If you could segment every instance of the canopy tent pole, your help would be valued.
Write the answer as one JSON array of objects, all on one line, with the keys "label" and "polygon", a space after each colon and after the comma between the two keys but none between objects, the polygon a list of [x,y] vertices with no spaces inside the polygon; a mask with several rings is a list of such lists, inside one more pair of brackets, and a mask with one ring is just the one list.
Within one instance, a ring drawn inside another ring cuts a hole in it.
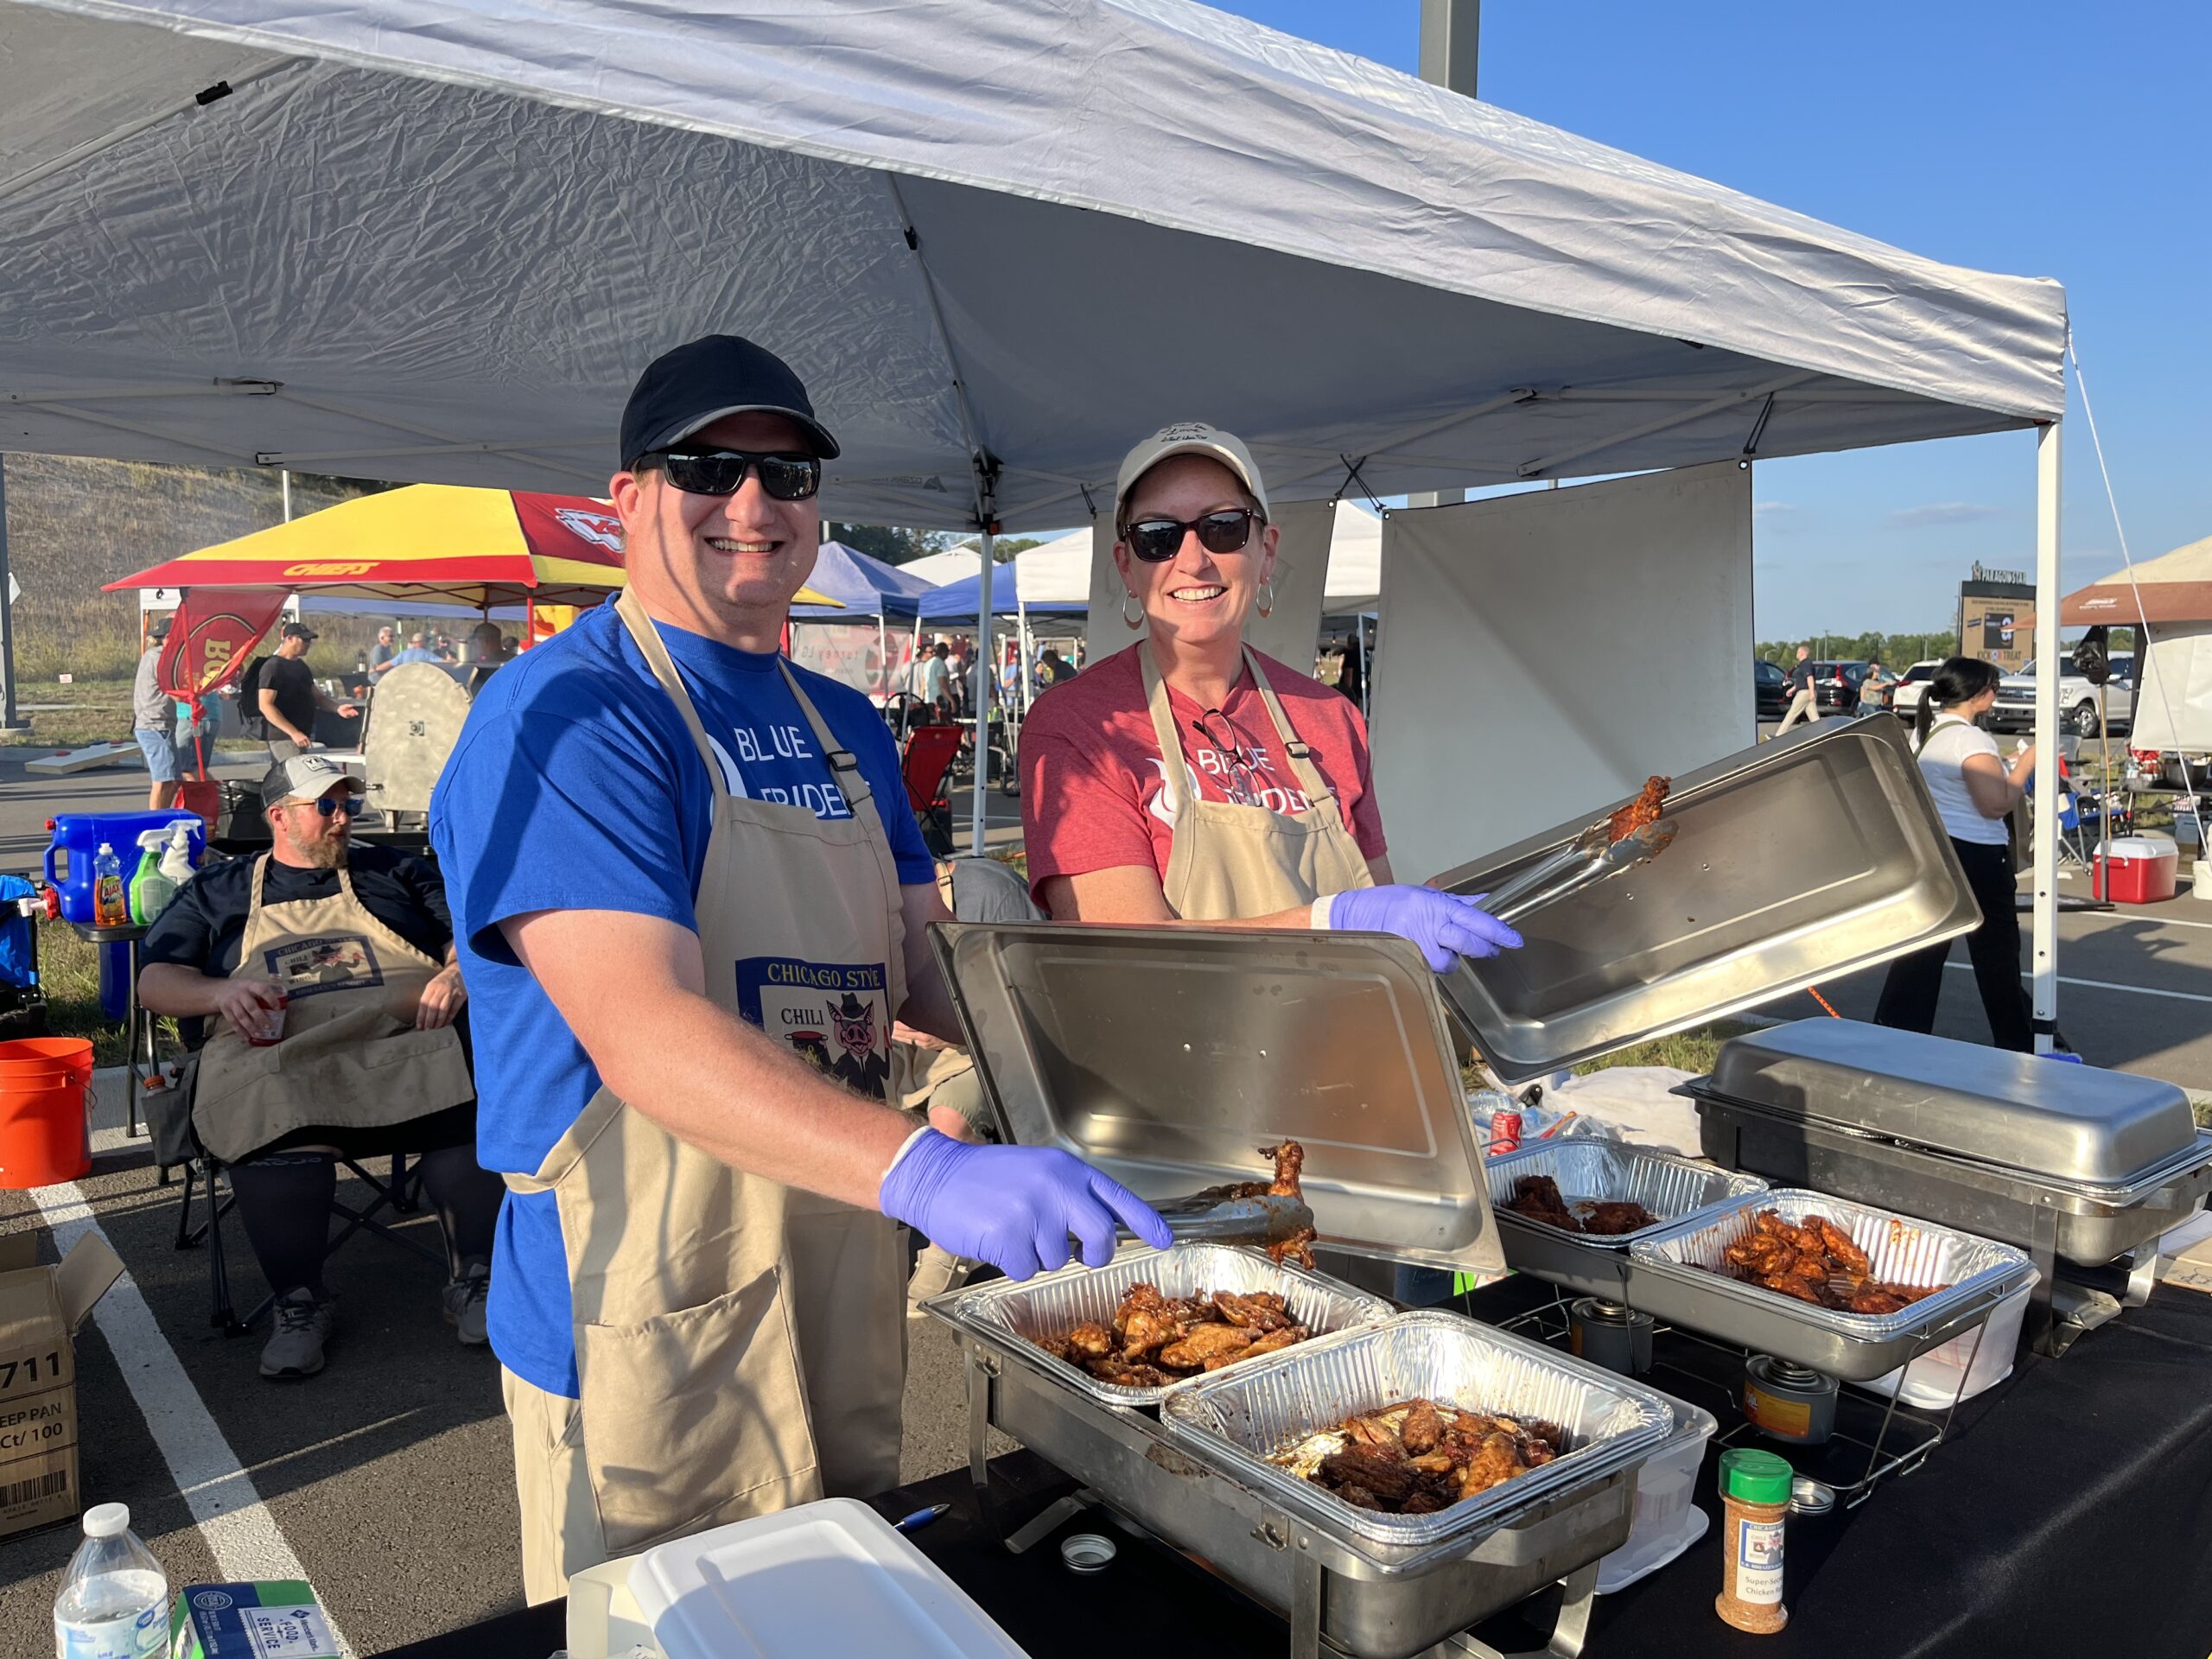
[{"label": "canopy tent pole", "polygon": [[2057,1020],[2056,887],[2058,788],[2058,708],[2061,668],[2061,422],[2053,421],[2037,428],[2037,645],[2034,729],[2037,772],[2033,796],[2032,1006],[2035,1052],[2048,1054],[2054,1046]]},{"label": "canopy tent pole", "polygon": [[974,855],[983,856],[986,846],[987,786],[989,756],[990,688],[995,672],[990,647],[995,537],[988,521],[980,534],[981,564],[978,594],[978,647],[972,667],[975,715],[974,789],[971,828],[971,850]]},{"label": "canopy tent pole", "polygon": [[879,600],[878,618],[880,696],[887,706],[891,695],[891,675],[887,655],[887,636],[886,618]]},{"label": "canopy tent pole", "polygon": [[[0,456],[0,731],[15,732],[29,730],[29,723],[18,718],[14,656],[12,598],[13,581],[9,569],[4,470],[4,456]],[[144,624],[142,614],[142,640]]]}]

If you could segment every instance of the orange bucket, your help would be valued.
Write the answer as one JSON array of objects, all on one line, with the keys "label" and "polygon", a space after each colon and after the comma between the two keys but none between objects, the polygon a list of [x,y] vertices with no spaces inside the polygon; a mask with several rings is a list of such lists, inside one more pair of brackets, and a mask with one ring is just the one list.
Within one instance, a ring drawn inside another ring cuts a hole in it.
[{"label": "orange bucket", "polygon": [[66,1075],[82,1086],[90,1086],[93,1063],[93,1045],[88,1039],[47,1037],[0,1041],[0,1090],[19,1082],[29,1084],[36,1079],[59,1074]]},{"label": "orange bucket", "polygon": [[52,1088],[20,1091],[10,1086],[0,1086],[0,1188],[24,1189],[73,1181],[90,1173],[92,1163],[85,1091],[81,1084],[69,1084]]}]

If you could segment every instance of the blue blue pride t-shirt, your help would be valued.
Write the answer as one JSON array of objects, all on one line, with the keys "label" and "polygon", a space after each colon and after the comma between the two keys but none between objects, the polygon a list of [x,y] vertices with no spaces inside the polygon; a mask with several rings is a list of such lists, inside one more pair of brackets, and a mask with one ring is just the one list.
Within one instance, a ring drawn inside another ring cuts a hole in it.
[{"label": "blue blue pride t-shirt", "polygon": [[[472,1008],[480,1162],[496,1172],[533,1173],[601,1086],[598,1073],[556,1010],[507,945],[499,923],[535,910],[581,908],[638,912],[696,929],[694,902],[712,823],[712,785],[681,716],[608,603],[487,678],[435,792],[430,816]],[[746,652],[671,626],[658,627],[735,795],[809,805],[825,819],[852,815],[773,655]],[[509,1195],[499,1215],[487,1317],[491,1341],[503,1365],[543,1391],[577,1395],[569,1289],[556,1203],[551,1194]],[[933,883],[935,868],[906,799],[896,747],[880,716],[861,693],[802,668],[793,671],[841,746],[855,755],[887,831],[902,884]],[[739,971],[746,1016],[762,1020],[802,993],[830,1019],[876,985],[782,985],[798,965],[778,962],[767,973]],[[854,1065],[831,1031],[823,1033],[823,1064]]]}]

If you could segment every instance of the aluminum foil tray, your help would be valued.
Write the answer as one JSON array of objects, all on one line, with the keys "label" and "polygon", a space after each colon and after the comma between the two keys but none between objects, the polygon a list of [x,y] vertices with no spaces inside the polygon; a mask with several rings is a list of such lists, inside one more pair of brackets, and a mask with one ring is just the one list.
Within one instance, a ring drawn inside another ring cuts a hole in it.
[{"label": "aluminum foil tray", "polygon": [[1088,1320],[1109,1325],[1114,1310],[1131,1286],[1150,1281],[1167,1297],[1190,1296],[1203,1288],[1241,1294],[1268,1290],[1282,1296],[1293,1318],[1320,1335],[1383,1320],[1394,1312],[1392,1303],[1318,1274],[1274,1263],[1257,1249],[1192,1242],[1161,1250],[1139,1246],[1124,1249],[1108,1267],[1091,1270],[1078,1264],[1024,1281],[1001,1280],[931,1300],[928,1311],[1012,1357],[1104,1404],[1124,1408],[1151,1407],[1203,1378],[1184,1379],[1163,1387],[1138,1388],[1111,1385],[1034,1345],[1033,1337],[1062,1337],[1075,1325]]},{"label": "aluminum foil tray", "polygon": [[[1195,1380],[1162,1405],[1161,1427],[1180,1446],[1337,1537],[1417,1549],[1507,1526],[1548,1497],[1642,1460],[1674,1431],[1675,1409],[1665,1396],[1548,1348],[1450,1313],[1424,1310],[1304,1344]],[[1359,1509],[1269,1459],[1355,1414],[1377,1409],[1416,1395],[1467,1409],[1556,1423],[1567,1432],[1564,1453],[1549,1464],[1433,1515],[1395,1516]]]},{"label": "aluminum foil tray", "polygon": [[[1853,1381],[1866,1381],[1906,1363],[1917,1353],[1982,1321],[2004,1297],[2037,1277],[2028,1256],[2012,1247],[1827,1194],[1796,1189],[1779,1189],[1743,1198],[1717,1215],[1697,1217],[1631,1245],[1627,1292],[1631,1306],[1683,1325]],[[1874,1276],[1908,1286],[1944,1285],[1948,1287],[1891,1315],[1868,1315],[1828,1310],[1719,1273],[1725,1249],[1751,1231],[1755,1216],[1767,1208],[1794,1224],[1816,1212],[1842,1229],[1868,1255]]]},{"label": "aluminum foil tray", "polygon": [[[1721,1169],[1712,1164],[1649,1148],[1599,1140],[1573,1139],[1529,1145],[1485,1160],[1491,1205],[1503,1224],[1516,1224],[1584,1249],[1616,1251],[1668,1230],[1670,1225],[1738,1198],[1766,1191],[1768,1184],[1761,1178]],[[1658,1218],[1652,1226],[1618,1235],[1574,1234],[1507,1210],[1519,1177],[1549,1175],[1571,1208],[1577,1200],[1639,1202]],[[1514,1265],[1512,1245],[1509,1241],[1508,1261]]]}]

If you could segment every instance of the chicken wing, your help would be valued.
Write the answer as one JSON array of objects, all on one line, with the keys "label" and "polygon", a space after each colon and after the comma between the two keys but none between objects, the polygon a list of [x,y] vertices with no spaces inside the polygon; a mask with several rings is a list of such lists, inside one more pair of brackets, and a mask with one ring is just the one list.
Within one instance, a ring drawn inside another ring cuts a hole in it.
[{"label": "chicken wing", "polygon": [[1180,1339],[1160,1350],[1158,1357],[1160,1364],[1175,1370],[1199,1370],[1217,1356],[1240,1354],[1254,1344],[1253,1333],[1226,1324],[1208,1324],[1190,1327]]},{"label": "chicken wing", "polygon": [[1115,1346],[1114,1332],[1096,1322],[1086,1322],[1073,1327],[1065,1340],[1071,1355],[1080,1359],[1103,1359],[1112,1352]]},{"label": "chicken wing", "polygon": [[1245,1294],[1217,1290],[1211,1300],[1219,1317],[1233,1325],[1262,1333],[1281,1330],[1296,1323],[1289,1313],[1282,1296],[1270,1292],[1257,1292]]},{"label": "chicken wing", "polygon": [[1643,789],[1633,801],[1611,816],[1607,823],[1610,842],[1618,842],[1635,831],[1657,821],[1671,786],[1671,778],[1653,775],[1649,777]]},{"label": "chicken wing", "polygon": [[1414,1401],[1399,1427],[1399,1440],[1407,1452],[1416,1456],[1432,1452],[1442,1440],[1444,1429],[1442,1421],[1433,1403],[1425,1398]]}]

